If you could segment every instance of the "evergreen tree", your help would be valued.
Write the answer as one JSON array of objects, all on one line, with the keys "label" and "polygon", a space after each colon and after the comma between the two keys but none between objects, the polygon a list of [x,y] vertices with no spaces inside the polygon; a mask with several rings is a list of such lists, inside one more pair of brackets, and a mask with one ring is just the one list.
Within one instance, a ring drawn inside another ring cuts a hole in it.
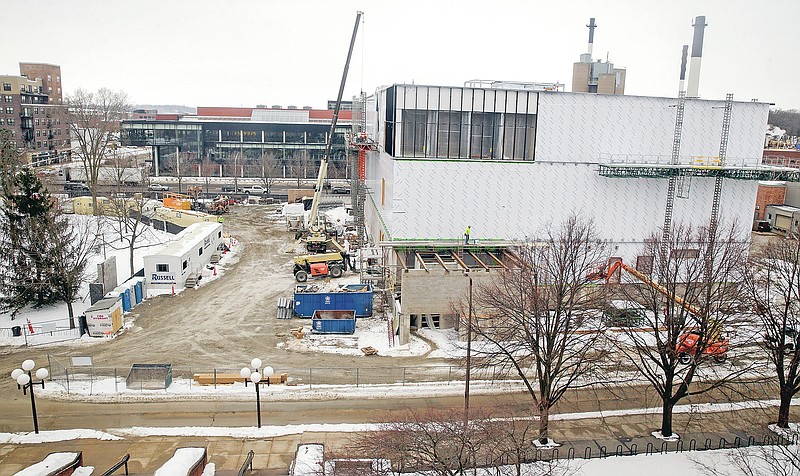
[{"label": "evergreen tree", "polygon": [[49,272],[49,284],[55,298],[67,304],[70,323],[70,328],[75,328],[74,313],[72,303],[79,298],[80,287],[84,280],[90,256],[97,243],[99,235],[97,221],[91,219],[71,222],[63,215],[55,211],[52,215],[45,232],[47,246],[42,249],[43,254],[42,258]]},{"label": "evergreen tree", "polygon": [[39,306],[53,302],[57,297],[52,291],[49,276],[49,268],[42,255],[42,247],[53,209],[51,198],[36,175],[29,169],[22,168],[20,156],[9,135],[0,133],[0,235],[5,251],[0,256],[0,311],[16,314],[27,305],[32,304]]}]

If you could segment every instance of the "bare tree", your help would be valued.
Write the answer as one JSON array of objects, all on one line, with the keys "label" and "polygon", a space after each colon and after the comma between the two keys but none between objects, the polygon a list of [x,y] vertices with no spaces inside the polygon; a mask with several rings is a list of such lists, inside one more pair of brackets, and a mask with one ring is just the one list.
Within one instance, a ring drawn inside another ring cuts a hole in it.
[{"label": "bare tree", "polygon": [[[790,445],[776,444],[774,445],[754,446],[739,448],[731,452],[727,456],[732,466],[741,474],[747,476],[773,475],[778,476],[800,476],[800,448],[796,445]],[[702,473],[712,476],[726,476],[731,474],[731,467],[727,465],[721,465],[717,462],[709,464],[695,459],[695,464],[700,467]]]},{"label": "bare tree", "polygon": [[76,140],[78,146],[76,152],[81,161],[86,178],[92,194],[93,213],[97,215],[99,211],[97,205],[97,189],[99,172],[101,165],[107,157],[112,143],[116,140],[119,132],[121,120],[125,119],[130,108],[127,93],[102,88],[95,92],[79,89],[66,98],[65,120],[69,127],[71,134]]},{"label": "bare tree", "polygon": [[[751,367],[737,367],[722,364],[727,357],[729,343],[723,332],[731,325],[733,309],[740,297],[738,285],[746,254],[746,244],[737,234],[735,227],[696,227],[676,225],[665,244],[661,231],[654,233],[646,241],[639,255],[649,264],[640,270],[625,266],[630,278],[621,290],[629,298],[642,304],[646,309],[643,328],[622,327],[625,340],[617,342],[617,348],[657,392],[662,402],[661,434],[667,438],[673,434],[673,408],[681,399],[726,386],[749,371]],[[715,368],[711,368],[714,363],[720,364]]]},{"label": "bare tree", "polygon": [[275,151],[263,151],[258,162],[260,182],[264,188],[266,195],[270,193],[272,187],[276,182],[280,175],[280,165]]},{"label": "bare tree", "polygon": [[[120,240],[128,250],[131,274],[135,273],[134,261],[137,244],[142,236],[150,232],[150,228],[141,220],[151,217],[153,209],[150,205],[151,201],[145,194],[145,185],[147,181],[142,169],[127,167],[131,163],[121,160],[115,162],[113,169],[115,182],[113,186],[119,192],[112,195],[108,203],[109,209],[106,214],[112,214],[111,218]],[[124,188],[126,184],[130,184],[137,173],[141,179],[135,188],[132,196],[121,192],[123,189],[130,190],[130,188]]]},{"label": "bare tree", "polygon": [[313,164],[313,161],[307,149],[293,151],[290,157],[290,168],[291,174],[297,179],[297,188],[301,188],[302,184],[302,180],[308,177],[309,170]]},{"label": "bare tree", "polygon": [[522,380],[539,416],[539,438],[543,443],[549,439],[549,412],[568,390],[582,386],[604,354],[597,342],[601,334],[595,324],[585,319],[585,309],[595,307],[598,298],[596,286],[588,286],[590,272],[605,252],[592,223],[572,216],[557,228],[548,227],[540,238],[520,245],[517,250],[521,266],[500,272],[489,284],[479,286],[474,301],[478,316],[490,316],[485,322],[471,327],[484,342],[473,351],[481,366],[501,368],[516,373]]},{"label": "bare tree", "polygon": [[780,401],[777,424],[780,428],[788,428],[790,415],[789,411],[792,398],[800,391],[800,329],[800,240],[795,233],[783,239],[775,239],[752,256],[742,282],[745,298],[749,308],[753,309],[759,320],[764,334],[761,346],[767,356],[776,376],[779,387]]},{"label": "bare tree", "polygon": [[531,420],[510,418],[504,414],[502,418],[495,418],[484,409],[478,408],[466,428],[460,418],[460,410],[447,409],[443,410],[408,410],[405,414],[388,418],[377,431],[357,435],[341,456],[360,459],[365,455],[390,461],[396,474],[411,472],[447,476],[470,474],[490,474],[499,476],[544,475],[565,474],[569,468],[568,464],[556,461],[531,464],[525,462],[534,461],[534,451],[528,438],[530,433],[536,430],[531,425]]}]

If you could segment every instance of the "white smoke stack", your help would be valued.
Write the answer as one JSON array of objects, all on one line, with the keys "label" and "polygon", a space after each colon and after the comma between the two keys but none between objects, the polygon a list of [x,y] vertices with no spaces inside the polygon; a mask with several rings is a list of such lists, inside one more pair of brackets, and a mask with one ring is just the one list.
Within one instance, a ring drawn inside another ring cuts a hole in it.
[{"label": "white smoke stack", "polygon": [[685,91],[686,68],[687,64],[688,50],[688,45],[683,45],[679,80],[679,94]]},{"label": "white smoke stack", "polygon": [[591,58],[593,51],[593,41],[594,31],[597,26],[595,23],[595,17],[591,17],[588,25],[585,25],[589,28],[589,32],[588,47],[587,52]]},{"label": "white smoke stack", "polygon": [[707,25],[705,21],[705,16],[697,16],[693,25],[694,30],[688,82],[687,97],[699,97],[699,84],[704,33],[704,29]]}]

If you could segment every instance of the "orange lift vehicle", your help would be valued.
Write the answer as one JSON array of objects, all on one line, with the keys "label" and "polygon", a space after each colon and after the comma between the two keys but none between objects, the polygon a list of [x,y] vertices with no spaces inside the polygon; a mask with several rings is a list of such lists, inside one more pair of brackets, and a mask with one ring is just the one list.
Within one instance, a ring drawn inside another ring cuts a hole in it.
[{"label": "orange lift vehicle", "polygon": [[[614,262],[605,269],[601,269],[588,275],[587,278],[594,281],[604,279],[608,283],[609,279],[619,269],[624,270],[688,311],[695,316],[702,317],[702,312],[678,296],[674,295],[663,286],[655,282],[636,269],[625,264],[621,260]],[[722,332],[718,322],[712,320],[709,327],[710,337],[709,341],[702,353],[713,358],[716,363],[726,362],[729,345],[729,339],[722,336]],[[698,342],[700,338],[700,333],[696,331],[689,331],[679,337],[676,348],[676,352],[682,364],[688,364],[697,355]]]}]

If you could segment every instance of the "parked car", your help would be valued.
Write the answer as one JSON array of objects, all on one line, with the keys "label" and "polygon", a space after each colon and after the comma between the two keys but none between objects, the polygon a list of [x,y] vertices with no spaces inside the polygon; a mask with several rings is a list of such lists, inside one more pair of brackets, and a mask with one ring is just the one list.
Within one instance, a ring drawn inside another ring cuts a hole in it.
[{"label": "parked car", "polygon": [[242,188],[242,191],[246,194],[254,194],[254,195],[258,194],[262,194],[262,195],[266,193],[266,189],[263,187],[259,185],[255,185],[251,186],[246,186]]},{"label": "parked car", "polygon": [[332,193],[335,194],[350,194],[352,190],[348,187],[340,186],[335,186],[333,187],[332,188]]},{"label": "parked car", "polygon": [[64,191],[85,192],[89,192],[90,190],[86,184],[78,182],[66,182],[64,185]]},{"label": "parked car", "polygon": [[771,226],[769,222],[767,221],[759,221],[757,224],[757,231],[762,232],[770,232],[771,230]]},{"label": "parked car", "polygon": [[148,186],[149,190],[154,191],[168,191],[169,187],[165,185],[156,183],[153,183]]},{"label": "parked car", "polygon": [[224,192],[233,193],[237,193],[242,192],[242,188],[237,186],[231,185],[224,185],[221,187],[221,191]]}]

